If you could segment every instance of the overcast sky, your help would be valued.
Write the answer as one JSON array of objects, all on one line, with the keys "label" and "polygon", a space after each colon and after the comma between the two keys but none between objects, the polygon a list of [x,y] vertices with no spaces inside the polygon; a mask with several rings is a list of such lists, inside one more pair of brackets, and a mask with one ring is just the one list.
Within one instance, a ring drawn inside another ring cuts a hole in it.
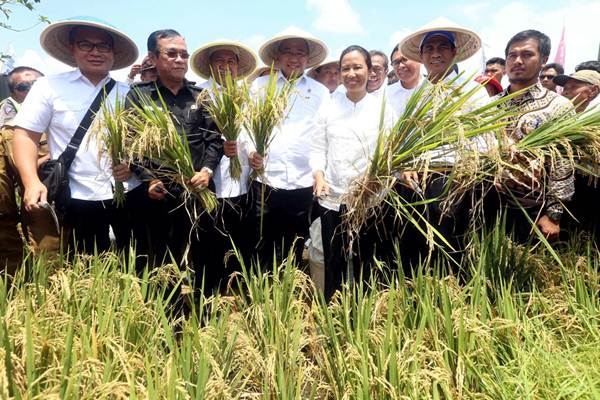
[{"label": "overcast sky", "polygon": [[[54,21],[74,16],[88,15],[103,19],[130,35],[137,44],[141,54],[145,53],[147,35],[155,29],[170,28],[178,30],[186,39],[190,52],[208,42],[221,38],[240,40],[256,50],[271,36],[291,25],[307,30],[327,43],[331,56],[337,57],[347,45],[357,44],[370,49],[379,49],[388,53],[401,38],[435,18],[444,17],[478,33],[483,40],[485,57],[503,56],[505,44],[512,35],[523,29],[537,29],[550,36],[553,45],[551,60],[558,45],[563,24],[566,28],[566,69],[569,73],[578,62],[597,58],[600,39],[600,0],[574,1],[537,0],[524,2],[452,1],[410,1],[305,0],[283,1],[274,0],[194,1],[172,0],[121,1],[113,0],[98,1],[42,0],[34,13],[18,8],[7,22],[18,28],[32,27],[39,13]],[[13,47],[16,65],[31,65],[47,73],[59,72],[68,68],[47,56],[39,45],[39,36],[45,25],[41,24],[22,32],[1,31],[0,51]],[[461,68],[471,72],[480,68],[483,56],[478,54],[461,64]],[[116,71],[116,77],[124,77],[127,71]]]}]

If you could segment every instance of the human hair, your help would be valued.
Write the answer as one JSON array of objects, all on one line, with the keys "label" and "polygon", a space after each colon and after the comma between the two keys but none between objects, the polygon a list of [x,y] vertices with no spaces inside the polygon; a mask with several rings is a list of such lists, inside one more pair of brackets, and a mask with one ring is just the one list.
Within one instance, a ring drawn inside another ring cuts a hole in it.
[{"label": "human hair", "polygon": [[105,34],[109,36],[111,41],[111,45],[114,45],[114,38],[112,34],[106,30],[90,26],[80,25],[76,26],[74,26],[69,32],[68,36],[69,44],[71,45],[75,43],[75,38],[78,32],[82,30],[88,30],[100,32]]},{"label": "human hair", "polygon": [[520,32],[515,35],[509,40],[505,49],[505,56],[507,56],[510,48],[514,43],[524,41],[529,39],[533,39],[537,40],[538,44],[538,49],[540,53],[543,57],[547,57],[550,55],[551,47],[551,41],[549,37],[543,33],[536,30],[525,30]]},{"label": "human hair", "polygon": [[548,63],[543,66],[540,72],[542,72],[552,69],[556,70],[557,74],[560,75],[564,74],[564,69],[562,65],[557,63]]},{"label": "human hair", "polygon": [[343,50],[340,56],[340,67],[341,69],[342,61],[343,57],[347,54],[351,52],[356,51],[360,52],[363,56],[365,60],[367,66],[369,70],[372,68],[371,53],[362,47],[357,45],[352,45]]},{"label": "human hair", "polygon": [[147,40],[147,49],[149,53],[157,54],[158,48],[158,43],[157,45],[158,40],[168,38],[181,37],[181,35],[176,31],[172,29],[163,29],[152,32],[149,36]]},{"label": "human hair", "polygon": [[396,52],[398,52],[400,47],[399,48],[400,44],[396,44],[396,45],[392,50],[390,54],[389,60],[393,60],[393,58]]},{"label": "human hair", "polygon": [[586,61],[579,64],[575,67],[575,71],[586,70],[591,70],[600,73],[600,61],[594,60],[590,60],[592,61]]},{"label": "human hair", "polygon": [[385,70],[388,70],[389,64],[389,60],[386,54],[381,51],[377,50],[370,50],[369,53],[371,58],[375,56],[379,56],[383,58],[384,60],[384,66]]},{"label": "human hair", "polygon": [[20,66],[13,69],[7,74],[9,90],[12,94],[13,93],[15,89],[14,84],[14,80],[13,76],[19,73],[26,72],[31,71],[29,72],[34,72],[40,75],[40,76],[44,76],[45,75],[38,70],[34,68],[26,66]]},{"label": "human hair", "polygon": [[504,66],[505,66],[505,59],[498,57],[493,57],[486,61],[486,65],[497,64]]}]

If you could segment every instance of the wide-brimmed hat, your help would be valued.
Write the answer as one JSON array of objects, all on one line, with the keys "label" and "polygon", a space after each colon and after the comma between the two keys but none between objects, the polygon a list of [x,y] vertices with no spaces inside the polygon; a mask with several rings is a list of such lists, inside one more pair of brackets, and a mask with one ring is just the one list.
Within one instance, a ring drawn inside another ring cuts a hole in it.
[{"label": "wide-brimmed hat", "polygon": [[596,71],[590,70],[581,70],[568,75],[561,74],[553,78],[554,83],[560,86],[564,86],[568,80],[572,79],[576,80],[590,84],[600,86],[600,73]]},{"label": "wide-brimmed hat", "polygon": [[471,30],[464,28],[453,22],[445,18],[438,18],[419,29],[402,40],[399,47],[402,54],[413,61],[421,62],[421,48],[424,39],[432,36],[439,35],[446,37],[453,43],[457,50],[455,62],[460,62],[469,58],[477,52],[481,47],[481,40],[479,36]]},{"label": "wide-brimmed hat", "polygon": [[317,65],[311,68],[309,72],[308,71],[308,75],[312,77],[316,72],[317,69],[328,65],[332,65],[339,66],[339,60],[332,57],[327,57],[326,59]]},{"label": "wide-brimmed hat", "polygon": [[240,79],[249,75],[255,70],[258,60],[254,52],[246,46],[238,42],[227,40],[219,40],[207,44],[194,51],[190,62],[192,70],[198,75],[205,79],[210,78],[210,56],[215,52],[219,50],[231,50],[238,58],[238,73],[237,78]]},{"label": "wide-brimmed hat", "polygon": [[261,59],[266,65],[270,65],[278,58],[280,45],[283,40],[300,38],[305,40],[308,44],[309,51],[308,58],[307,68],[311,68],[319,64],[327,57],[328,49],[324,42],[310,34],[296,27],[290,27],[276,35],[261,46],[259,53]]},{"label": "wide-brimmed hat", "polygon": [[55,22],[46,27],[41,34],[40,39],[41,47],[52,57],[70,66],[77,67],[76,63],[71,53],[69,42],[69,35],[72,29],[79,26],[92,27],[105,31],[113,38],[113,46],[114,62],[112,70],[115,70],[127,67],[135,62],[138,57],[138,49],[134,41],[122,32],[106,22],[93,17],[79,16]]}]

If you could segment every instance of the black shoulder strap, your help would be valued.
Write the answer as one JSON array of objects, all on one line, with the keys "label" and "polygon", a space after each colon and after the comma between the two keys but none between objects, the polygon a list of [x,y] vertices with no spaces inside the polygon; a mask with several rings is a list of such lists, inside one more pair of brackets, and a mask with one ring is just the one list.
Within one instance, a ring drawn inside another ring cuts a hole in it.
[{"label": "black shoulder strap", "polygon": [[75,133],[63,153],[59,157],[63,162],[67,171],[73,161],[82,141],[99,109],[101,104],[112,89],[116,83],[114,79],[111,78],[103,87],[97,95],[87,111]]}]

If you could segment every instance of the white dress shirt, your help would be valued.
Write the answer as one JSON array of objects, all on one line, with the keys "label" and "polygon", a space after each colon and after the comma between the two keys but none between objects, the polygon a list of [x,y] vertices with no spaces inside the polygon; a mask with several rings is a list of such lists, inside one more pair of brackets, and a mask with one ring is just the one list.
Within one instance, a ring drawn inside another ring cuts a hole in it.
[{"label": "white dress shirt", "polygon": [[[315,117],[323,101],[329,98],[330,94],[326,87],[304,74],[296,82],[288,103],[287,113],[281,124],[274,129],[273,138],[265,158],[265,171],[264,176],[268,185],[278,189],[290,190],[311,187],[313,182],[311,170],[309,163],[309,156],[312,138],[317,127]],[[260,95],[269,80],[269,76],[256,78],[250,89],[254,95]],[[278,86],[282,86],[286,79],[282,73],[277,71]],[[249,141],[249,152],[255,151],[254,145]]]},{"label": "white dress shirt", "polygon": [[[39,78],[31,89],[14,121],[16,126],[38,133],[47,132],[50,155],[52,159],[57,159],[64,151],[96,96],[108,80],[109,75],[95,86],[77,69],[56,75]],[[112,199],[113,195],[112,187],[114,183],[109,156],[101,154],[97,137],[99,124],[97,117],[92,123],[85,136],[68,171],[72,198],[93,201]],[[118,81],[106,99],[113,107],[117,96],[123,103],[130,86]],[[134,175],[124,185],[126,191],[137,187],[140,183]]]},{"label": "white dress shirt", "polygon": [[[240,140],[238,142],[238,156],[241,166],[241,176],[239,181],[231,178],[229,170],[230,164],[230,157],[223,155],[214,173],[213,179],[215,184],[217,198],[231,198],[243,195],[248,192],[248,183],[250,171],[250,167],[248,161],[248,155],[247,142]],[[197,86],[211,92],[215,86],[220,90],[220,86],[212,77]]]},{"label": "white dress shirt", "polygon": [[[357,103],[352,102],[344,93],[335,92],[329,101],[325,102],[320,109],[316,119],[318,127],[313,137],[310,155],[310,163],[313,173],[317,171],[324,171],[325,179],[329,186],[329,195],[322,197],[318,202],[325,208],[338,211],[352,182],[366,171],[376,147],[379,134],[380,117],[382,101],[377,95],[368,94]],[[391,128],[395,120],[395,115],[391,107],[386,106],[384,114],[384,129]]]},{"label": "white dress shirt", "polygon": [[424,80],[420,79],[418,83],[414,88],[410,89],[405,88],[399,80],[387,88],[387,100],[393,109],[397,117],[399,117],[403,114],[407,104],[410,98],[414,92],[418,90]]}]

